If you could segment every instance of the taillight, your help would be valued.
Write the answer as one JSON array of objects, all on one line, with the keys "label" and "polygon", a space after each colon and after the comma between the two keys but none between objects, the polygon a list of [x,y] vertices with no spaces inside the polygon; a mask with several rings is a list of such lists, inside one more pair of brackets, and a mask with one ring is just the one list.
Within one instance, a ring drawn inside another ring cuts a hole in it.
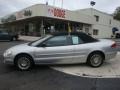
[{"label": "taillight", "polygon": [[114,42],[111,46],[112,48],[116,48],[117,46],[116,42],[115,44]]}]

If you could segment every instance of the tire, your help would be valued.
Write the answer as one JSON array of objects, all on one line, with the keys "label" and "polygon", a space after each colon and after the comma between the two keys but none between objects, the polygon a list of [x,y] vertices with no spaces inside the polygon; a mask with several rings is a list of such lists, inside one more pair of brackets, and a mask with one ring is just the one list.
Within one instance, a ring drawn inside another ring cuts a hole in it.
[{"label": "tire", "polygon": [[90,54],[88,57],[87,64],[91,66],[92,67],[99,67],[103,64],[104,60],[104,56],[99,52],[97,52]]},{"label": "tire", "polygon": [[10,41],[13,41],[14,38],[12,37],[11,36]]},{"label": "tire", "polygon": [[26,71],[30,69],[33,65],[33,59],[28,55],[23,55],[25,54],[21,55],[18,55],[15,59],[15,65],[18,69],[22,71]]}]

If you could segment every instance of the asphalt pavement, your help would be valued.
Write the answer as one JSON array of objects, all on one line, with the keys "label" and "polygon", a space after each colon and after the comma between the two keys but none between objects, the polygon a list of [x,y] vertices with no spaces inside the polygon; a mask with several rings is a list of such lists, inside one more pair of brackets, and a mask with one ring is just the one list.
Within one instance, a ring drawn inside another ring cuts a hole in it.
[{"label": "asphalt pavement", "polygon": [[30,71],[23,71],[25,72],[19,71],[13,66],[3,64],[3,59],[2,55],[5,50],[10,47],[18,44],[25,43],[25,41],[14,41],[12,42],[0,42],[0,77],[0,90],[120,90],[120,78],[103,78],[105,79],[99,78],[87,78],[76,76],[66,74],[52,69],[48,67],[50,66],[36,66]]}]

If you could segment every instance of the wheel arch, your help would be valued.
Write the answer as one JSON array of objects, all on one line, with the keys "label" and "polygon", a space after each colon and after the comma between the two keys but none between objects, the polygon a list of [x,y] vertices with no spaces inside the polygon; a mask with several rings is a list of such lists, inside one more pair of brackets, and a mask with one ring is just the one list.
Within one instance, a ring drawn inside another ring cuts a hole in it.
[{"label": "wheel arch", "polygon": [[96,51],[92,51],[92,52],[88,54],[87,61],[91,55],[95,53],[100,53],[103,57],[105,61],[105,55],[103,51],[97,50]]},{"label": "wheel arch", "polygon": [[14,59],[14,64],[15,64],[17,57],[21,55],[25,55],[29,56],[32,60],[32,61],[34,65],[34,61],[33,58],[30,54],[26,53],[20,53],[16,55]]}]

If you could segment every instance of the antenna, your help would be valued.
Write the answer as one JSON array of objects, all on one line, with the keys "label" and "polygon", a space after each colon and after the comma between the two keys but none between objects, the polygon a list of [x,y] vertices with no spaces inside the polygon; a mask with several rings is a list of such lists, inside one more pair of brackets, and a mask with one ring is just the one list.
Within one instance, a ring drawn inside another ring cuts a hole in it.
[{"label": "antenna", "polygon": [[55,0],[53,0],[53,6],[55,6]]}]

